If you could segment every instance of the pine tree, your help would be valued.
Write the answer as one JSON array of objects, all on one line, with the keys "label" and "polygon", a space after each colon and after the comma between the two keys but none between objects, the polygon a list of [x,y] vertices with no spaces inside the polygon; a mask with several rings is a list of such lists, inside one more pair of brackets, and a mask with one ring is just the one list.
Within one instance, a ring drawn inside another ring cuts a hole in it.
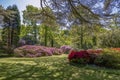
[{"label": "pine tree", "polygon": [[19,11],[16,5],[12,5],[14,6],[8,6],[6,10],[14,11],[14,13],[11,13],[9,16],[10,18],[5,17],[4,19],[4,23],[7,24],[3,27],[2,38],[3,42],[8,44],[5,45],[12,47],[12,46],[16,47],[19,40],[20,30],[20,16]]}]

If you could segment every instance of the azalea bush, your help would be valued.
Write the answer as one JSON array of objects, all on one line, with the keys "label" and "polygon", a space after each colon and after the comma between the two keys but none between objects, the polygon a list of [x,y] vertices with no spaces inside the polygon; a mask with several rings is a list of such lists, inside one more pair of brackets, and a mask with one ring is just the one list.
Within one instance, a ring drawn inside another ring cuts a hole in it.
[{"label": "azalea bush", "polygon": [[68,58],[70,62],[78,63],[83,64],[92,64],[100,66],[108,67],[113,68],[120,68],[120,53],[119,49],[113,48],[109,49],[100,49],[92,50],[94,49],[85,50],[77,51],[73,50],[69,53]]},{"label": "azalea bush", "polygon": [[70,46],[64,45],[65,46],[61,46],[60,48],[63,52],[68,54],[69,52],[72,48]]},{"label": "azalea bush", "polygon": [[24,45],[26,46],[19,47],[14,50],[14,52],[15,56],[22,57],[35,57],[46,56],[59,55],[63,53],[61,49],[50,47],[41,46],[37,46],[33,45],[35,46],[31,45]]},{"label": "azalea bush", "polygon": [[116,50],[115,49],[115,48],[111,49],[104,49],[102,53],[103,54],[101,54],[98,56],[96,58],[94,62],[94,64],[101,66],[103,66],[111,68],[120,68],[120,51]]},{"label": "azalea bush", "polygon": [[94,50],[92,49],[88,49],[87,51],[90,57],[89,62],[89,64],[94,64],[95,59],[99,56],[100,56],[103,51],[102,49],[98,49]]},{"label": "azalea bush", "polygon": [[72,50],[69,55],[68,57],[69,61],[79,63],[88,63],[89,61],[90,56],[89,56],[88,52],[84,50],[80,51],[76,51]]},{"label": "azalea bush", "polygon": [[95,50],[89,49],[91,50],[87,50],[75,51],[73,50],[70,52],[68,57],[69,61],[74,62],[85,63],[89,63],[87,64],[91,63],[94,63],[94,61],[96,57],[97,56],[103,51],[101,50]]}]

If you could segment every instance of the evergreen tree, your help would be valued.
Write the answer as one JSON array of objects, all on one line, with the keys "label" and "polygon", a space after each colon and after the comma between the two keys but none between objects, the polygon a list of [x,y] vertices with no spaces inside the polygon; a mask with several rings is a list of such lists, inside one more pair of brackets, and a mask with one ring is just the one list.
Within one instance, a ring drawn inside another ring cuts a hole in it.
[{"label": "evergreen tree", "polygon": [[20,30],[20,14],[18,9],[16,5],[12,5],[14,6],[8,6],[6,10],[14,11],[14,13],[12,13],[8,16],[11,18],[4,17],[4,22],[5,24],[3,28],[2,35],[2,39],[5,44],[10,47],[12,46],[16,47],[19,40]]}]

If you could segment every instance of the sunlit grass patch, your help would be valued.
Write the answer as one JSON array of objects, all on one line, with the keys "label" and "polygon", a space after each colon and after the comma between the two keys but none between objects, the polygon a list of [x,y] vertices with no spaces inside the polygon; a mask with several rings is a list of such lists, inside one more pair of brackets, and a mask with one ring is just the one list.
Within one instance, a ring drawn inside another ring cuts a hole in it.
[{"label": "sunlit grass patch", "polygon": [[120,78],[120,70],[110,69],[105,68],[101,67],[86,65],[69,64],[67,57],[67,55],[62,55],[58,56],[43,57],[37,58],[1,58],[0,61],[0,80],[119,80]]}]

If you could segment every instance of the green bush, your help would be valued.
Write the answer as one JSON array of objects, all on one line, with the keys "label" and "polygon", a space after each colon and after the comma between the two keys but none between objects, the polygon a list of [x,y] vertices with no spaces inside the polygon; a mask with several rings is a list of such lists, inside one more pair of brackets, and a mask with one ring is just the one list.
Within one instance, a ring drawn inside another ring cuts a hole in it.
[{"label": "green bush", "polygon": [[111,68],[120,68],[120,52],[118,51],[117,51],[110,49],[105,49],[104,48],[103,53],[96,57],[95,62],[94,60],[94,64],[101,66],[103,66]]}]

